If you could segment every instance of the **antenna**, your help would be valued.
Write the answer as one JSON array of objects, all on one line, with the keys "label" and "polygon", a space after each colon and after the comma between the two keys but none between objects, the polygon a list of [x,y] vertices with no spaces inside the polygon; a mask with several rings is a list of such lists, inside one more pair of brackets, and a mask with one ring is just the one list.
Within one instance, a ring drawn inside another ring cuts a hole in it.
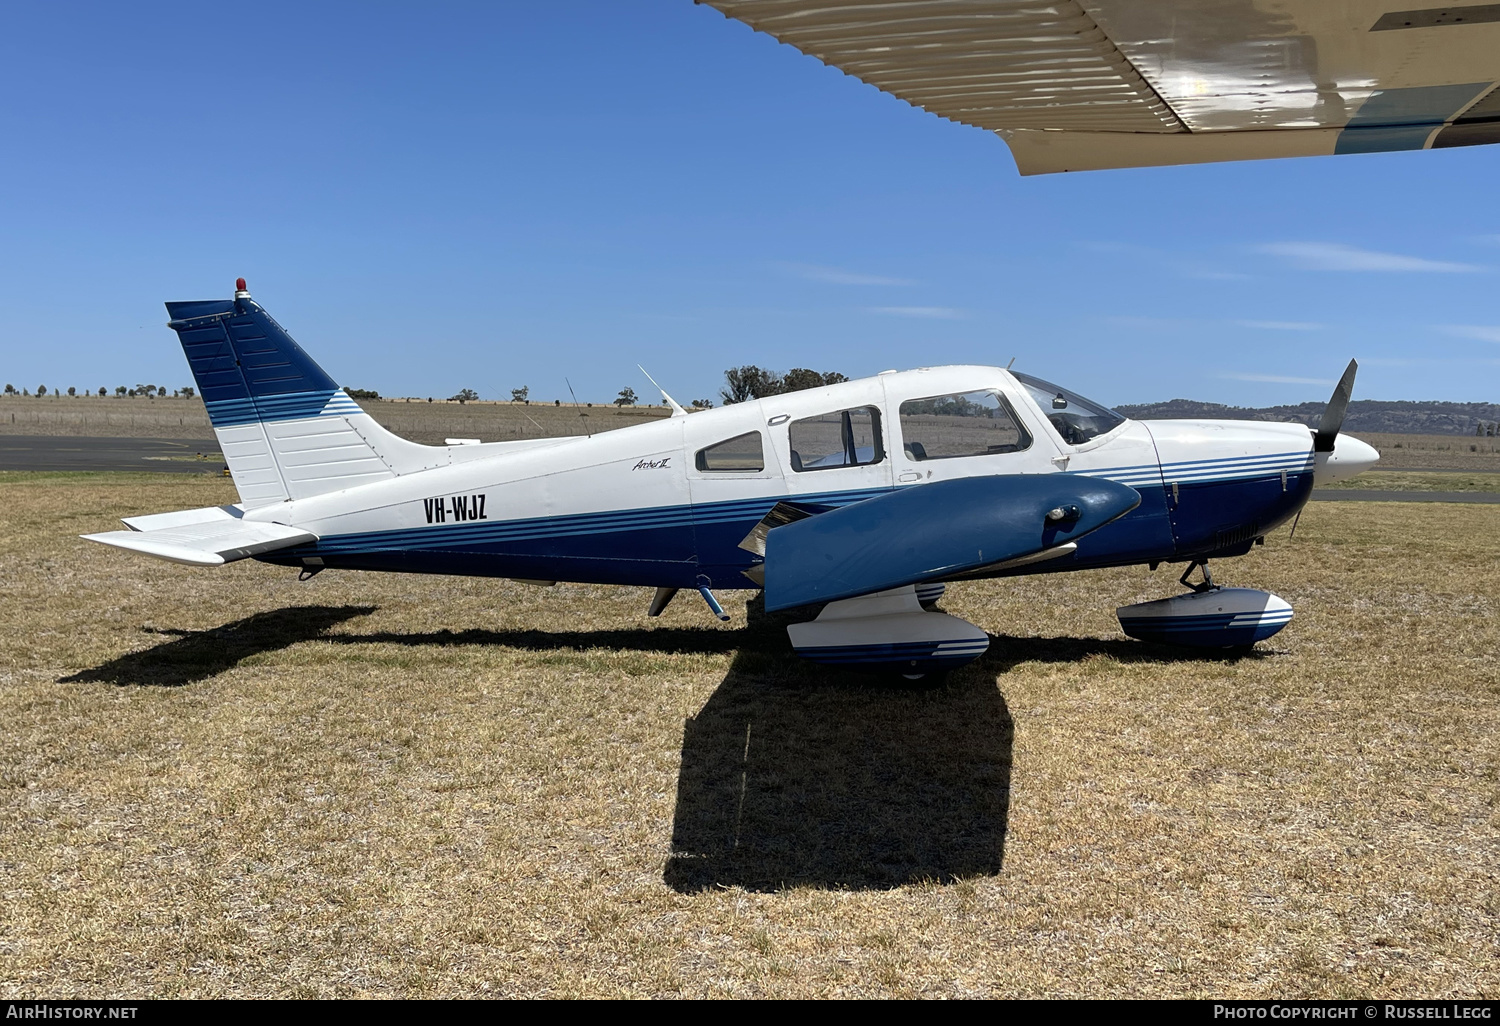
[{"label": "antenna", "polygon": [[1010,360],[1005,369],[1008,371],[1010,371],[1017,357],[1013,356]]},{"label": "antenna", "polygon": [[547,432],[547,429],[541,425],[522,408],[520,412],[522,412],[522,415],[542,432],[541,437],[545,438],[550,437]]},{"label": "antenna", "polygon": [[673,410],[672,417],[685,416],[688,412],[678,404],[651,376],[642,366],[638,364],[638,368],[651,383],[661,394],[665,400]]},{"label": "antenna", "polygon": [[[575,407],[578,407],[576,396],[570,382],[565,375],[565,383],[568,388]],[[591,431],[586,421],[588,415],[580,410],[579,416],[584,422],[587,437],[591,438]]]}]

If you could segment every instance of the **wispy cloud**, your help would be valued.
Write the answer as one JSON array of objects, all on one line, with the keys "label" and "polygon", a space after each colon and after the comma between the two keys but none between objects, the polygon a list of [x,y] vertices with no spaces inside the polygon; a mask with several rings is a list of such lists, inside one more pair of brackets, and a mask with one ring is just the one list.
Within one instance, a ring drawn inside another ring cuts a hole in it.
[{"label": "wispy cloud", "polygon": [[869,312],[878,314],[911,317],[937,319],[961,319],[965,316],[963,311],[955,308],[931,306],[888,306],[867,308]]},{"label": "wispy cloud", "polygon": [[1262,330],[1281,331],[1295,331],[1302,332],[1323,330],[1325,325],[1313,322],[1277,321],[1249,320],[1240,320],[1235,322],[1238,326]]},{"label": "wispy cloud", "polygon": [[1361,359],[1361,366],[1408,367],[1434,367],[1457,368],[1482,367],[1500,367],[1500,358],[1485,359],[1417,358],[1389,358],[1371,357]]},{"label": "wispy cloud", "polygon": [[1265,244],[1255,247],[1258,252],[1286,259],[1299,269],[1321,271],[1445,273],[1470,273],[1484,270],[1477,265],[1429,259],[1364,249],[1340,243],[1310,242],[1284,242]]},{"label": "wispy cloud", "polygon": [[784,269],[806,280],[845,285],[866,286],[908,286],[916,283],[910,279],[862,273],[841,268],[810,264],[786,263],[781,265]]},{"label": "wispy cloud", "polygon": [[1336,380],[1288,376],[1253,374],[1222,374],[1221,378],[1232,380],[1263,383],[1323,385],[1330,386],[1336,384]]},{"label": "wispy cloud", "polygon": [[1327,325],[1315,322],[1241,319],[1231,320],[1147,317],[1127,315],[1111,315],[1102,318],[1105,322],[1125,327],[1161,331],[1193,330],[1198,331],[1221,330],[1225,325],[1267,331],[1309,332],[1325,330]]},{"label": "wispy cloud", "polygon": [[1226,269],[1204,260],[1201,256],[1190,254],[1185,258],[1180,254],[1123,242],[1094,240],[1076,243],[1077,248],[1089,253],[1134,258],[1138,261],[1150,261],[1166,270],[1184,277],[1205,280],[1244,280],[1251,276],[1241,272]]},{"label": "wispy cloud", "polygon": [[1199,328],[1214,322],[1183,318],[1165,318],[1124,315],[1110,315],[1102,318],[1105,322],[1125,327],[1153,330],[1177,330]]},{"label": "wispy cloud", "polygon": [[1444,333],[1458,337],[1475,339],[1500,344],[1500,326],[1464,325],[1449,325],[1440,327]]},{"label": "wispy cloud", "polygon": [[1204,280],[1220,280],[1224,281],[1239,280],[1248,280],[1251,276],[1244,273],[1191,264],[1176,264],[1176,270],[1185,277]]}]

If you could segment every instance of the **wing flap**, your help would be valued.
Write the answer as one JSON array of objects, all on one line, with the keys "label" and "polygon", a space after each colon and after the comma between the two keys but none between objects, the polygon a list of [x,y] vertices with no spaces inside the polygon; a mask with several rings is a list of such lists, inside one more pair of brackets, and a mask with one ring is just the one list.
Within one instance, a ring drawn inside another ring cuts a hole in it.
[{"label": "wing flap", "polygon": [[959,574],[1030,556],[1044,559],[1073,542],[1134,509],[1142,501],[1135,489],[1109,480],[1059,474],[975,477],[918,485],[770,529],[766,535],[765,590],[767,611],[834,601]]},{"label": "wing flap", "polygon": [[[304,530],[280,524],[245,521],[227,514],[222,518],[176,524],[151,530],[132,530],[83,535],[84,539],[170,561],[194,566],[214,566],[285,548],[318,540],[317,536]],[[131,518],[137,522],[148,521],[151,517]],[[183,513],[203,513],[208,511],[183,511]],[[157,515],[170,518],[174,514]]]}]

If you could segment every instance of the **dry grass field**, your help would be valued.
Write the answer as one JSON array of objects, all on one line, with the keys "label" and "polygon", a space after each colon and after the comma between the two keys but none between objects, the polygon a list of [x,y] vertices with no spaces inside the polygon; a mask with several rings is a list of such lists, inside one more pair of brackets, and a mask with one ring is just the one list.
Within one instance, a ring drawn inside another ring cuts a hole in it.
[{"label": "dry grass field", "polygon": [[1500,473],[1500,439],[1492,437],[1366,433],[1356,433],[1358,437],[1372,445],[1382,454],[1379,468],[1383,470],[1442,469]]},{"label": "dry grass field", "polygon": [[[445,437],[475,437],[491,441],[599,432],[666,416],[669,411],[661,406],[616,407],[598,404],[584,407],[535,402],[529,405],[490,401],[468,403],[389,400],[360,400],[366,411],[395,433],[427,444],[441,444]],[[0,434],[210,439],[212,432],[201,399],[50,397],[0,398]],[[1500,474],[1500,439],[1439,435],[1361,434],[1382,453],[1381,470],[1457,469]]]},{"label": "dry grass field", "polygon": [[[441,444],[446,437],[475,437],[490,441],[596,433],[667,416],[670,411],[662,407],[634,406],[619,408],[609,405],[579,406],[533,403],[529,405],[506,402],[428,402],[392,400],[361,400],[361,405],[382,424],[397,434],[425,444]],[[0,434],[209,439],[214,435],[200,399],[49,397],[0,398]]]},{"label": "dry grass field", "polygon": [[1376,468],[1357,477],[1321,486],[1323,488],[1338,489],[1393,491],[1423,491],[1500,493],[1500,473],[1479,473],[1460,470],[1433,472],[1381,470],[1378,464]]},{"label": "dry grass field", "polygon": [[141,559],[75,539],[124,515],[231,501],[230,482],[205,476],[0,475],[0,910],[0,996],[803,995],[1500,996],[1500,507],[1319,503],[1246,558],[1215,567],[1223,582],[1270,587],[1298,608],[1292,626],[1245,658],[1196,657],[1124,639],[1112,607],[1174,592],[1176,571],[1135,569],[957,585],[943,605],[993,631],[990,655],[934,687],[901,686],[813,667],[791,657],[781,625],[738,600],[722,627],[686,595],[650,622],[646,591],[328,572],[299,585],[292,571],[245,562],[210,572]]}]

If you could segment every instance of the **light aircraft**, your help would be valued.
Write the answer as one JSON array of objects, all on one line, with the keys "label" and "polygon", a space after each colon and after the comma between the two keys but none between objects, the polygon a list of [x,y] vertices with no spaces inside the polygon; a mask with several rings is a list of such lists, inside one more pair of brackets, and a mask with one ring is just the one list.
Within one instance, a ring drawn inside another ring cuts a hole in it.
[{"label": "light aircraft", "polygon": [[1119,609],[1122,628],[1139,638],[1213,647],[1244,647],[1277,632],[1293,615],[1286,602],[1263,591],[1213,586],[1208,561],[1241,555],[1304,507],[1314,485],[1357,474],[1379,459],[1373,447],[1339,432],[1357,369],[1351,360],[1316,431],[1294,424],[1236,421],[1132,421],[1063,387],[999,367],[947,366],[897,372],[686,414],[589,436],[427,446],[394,436],[355,403],[251,297],[241,278],[232,299],[166,304],[240,496],[237,504],[126,518],[128,530],[83,536],[89,540],[184,564],[212,567],[248,557],[301,570],[303,578],[329,568],[655,587],[648,614],[657,616],[680,589],[697,590],[714,614],[727,621],[714,590],[763,588],[767,611],[822,605],[816,618],[788,628],[797,654],[820,662],[886,668],[914,677],[963,665],[985,652],[989,636],[977,626],[929,607],[954,580],[1142,564],[1187,563],[1185,595]]},{"label": "light aircraft", "polygon": [[899,3],[839,2],[835,0],[697,0],[937,116],[995,132],[1007,143],[1022,174],[1234,160],[1446,148],[1500,142],[1500,3],[1413,7],[1382,0],[907,0]]}]

